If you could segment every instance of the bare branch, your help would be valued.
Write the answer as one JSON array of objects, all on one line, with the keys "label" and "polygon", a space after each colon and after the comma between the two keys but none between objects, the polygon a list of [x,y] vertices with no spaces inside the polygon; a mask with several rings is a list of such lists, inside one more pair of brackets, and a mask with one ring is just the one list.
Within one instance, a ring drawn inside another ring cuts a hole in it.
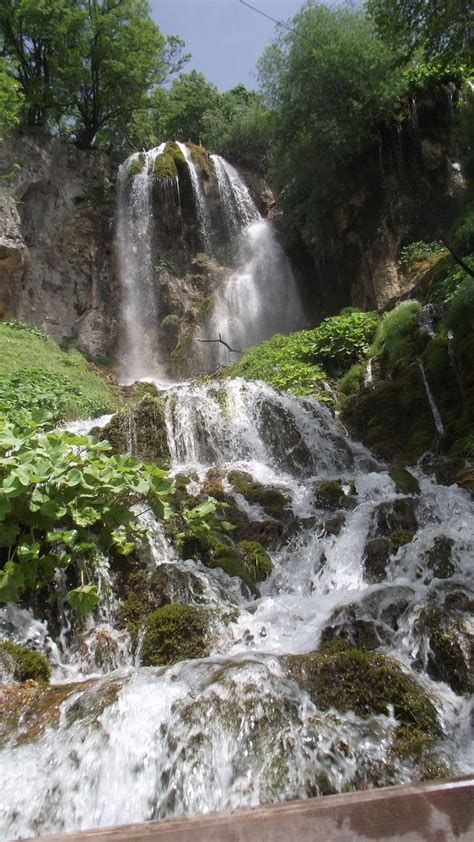
[{"label": "bare branch", "polygon": [[243,351],[231,348],[227,342],[223,340],[221,335],[219,332],[218,339],[197,339],[198,342],[205,343],[219,343],[223,345],[232,353],[242,354]]}]

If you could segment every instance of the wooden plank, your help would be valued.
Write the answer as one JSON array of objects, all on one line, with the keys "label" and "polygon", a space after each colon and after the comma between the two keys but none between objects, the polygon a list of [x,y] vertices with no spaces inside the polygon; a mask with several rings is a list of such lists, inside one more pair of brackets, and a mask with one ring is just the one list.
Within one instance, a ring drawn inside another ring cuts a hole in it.
[{"label": "wooden plank", "polygon": [[157,842],[293,842],[380,842],[384,840],[407,842],[474,842],[474,776],[466,776],[461,778],[358,792],[283,803],[250,809],[192,817],[142,823],[41,838],[50,842]]}]

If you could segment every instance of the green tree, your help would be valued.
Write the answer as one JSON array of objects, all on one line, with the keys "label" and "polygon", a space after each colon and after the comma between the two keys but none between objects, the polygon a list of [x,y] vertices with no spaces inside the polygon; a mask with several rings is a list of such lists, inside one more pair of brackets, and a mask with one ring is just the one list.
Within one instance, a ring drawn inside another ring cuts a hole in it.
[{"label": "green tree", "polygon": [[0,143],[4,141],[6,136],[11,128],[18,123],[23,100],[20,83],[12,77],[11,68],[6,58],[0,58]]},{"label": "green tree", "polygon": [[377,140],[380,126],[396,117],[404,88],[401,71],[396,69],[392,52],[376,34],[373,25],[361,10],[331,8],[309,1],[293,20],[291,31],[286,31],[266,50],[259,64],[260,81],[266,102],[276,112],[273,169],[277,183],[281,186],[283,201],[303,225],[308,218],[317,214],[324,216],[328,203],[334,199],[335,185],[340,184],[343,168],[359,156]]},{"label": "green tree", "polygon": [[156,85],[163,83],[170,73],[178,69],[187,58],[181,55],[182,42],[175,37],[166,39],[150,17],[148,3],[141,0],[75,0],[83,15],[80,37],[62,73],[62,81],[65,99],[73,104],[69,115],[72,122],[70,133],[80,148],[89,148],[95,141],[103,145],[125,132],[135,112],[146,108],[149,91]]},{"label": "green tree", "polygon": [[45,127],[53,111],[57,112],[59,105],[58,73],[68,60],[69,51],[72,47],[77,37],[80,16],[73,0],[2,0],[0,7],[0,40],[3,55],[12,59],[15,67],[15,76],[20,83],[25,96],[26,118],[27,125]]},{"label": "green tree", "polygon": [[380,34],[386,41],[398,49],[402,60],[407,60],[418,51],[426,60],[447,65],[452,63],[472,65],[473,47],[472,6],[465,0],[409,0],[368,0],[367,5],[369,13],[373,19]]},{"label": "green tree", "polygon": [[219,111],[221,95],[216,87],[207,81],[202,73],[193,70],[189,73],[182,73],[172,83],[168,93],[167,102],[168,112],[164,120],[167,138],[185,141],[190,140],[196,143],[202,143],[206,123],[204,115]]}]

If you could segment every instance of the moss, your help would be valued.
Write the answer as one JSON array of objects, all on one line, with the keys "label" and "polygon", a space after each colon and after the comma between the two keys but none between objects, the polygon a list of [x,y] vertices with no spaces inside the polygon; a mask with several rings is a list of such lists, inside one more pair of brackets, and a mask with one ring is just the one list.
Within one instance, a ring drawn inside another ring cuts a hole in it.
[{"label": "moss", "polygon": [[198,316],[198,321],[203,322],[209,319],[214,309],[215,301],[215,296],[212,292],[203,299],[203,300],[200,306]]},{"label": "moss", "polygon": [[317,506],[326,509],[333,510],[341,508],[347,508],[350,504],[350,498],[347,497],[344,491],[340,480],[322,480],[317,486],[315,502]]},{"label": "moss", "polygon": [[249,541],[245,540],[238,543],[238,548],[244,555],[248,567],[251,565],[252,575],[256,582],[262,581],[268,577],[272,572],[273,566],[270,556],[259,542],[255,541]]},{"label": "moss", "polygon": [[184,376],[187,372],[189,359],[191,355],[193,340],[192,332],[188,332],[183,334],[175,348],[170,355],[169,370],[170,375],[174,377]]},{"label": "moss", "polygon": [[0,642],[0,665],[4,665],[6,671],[12,674],[14,681],[23,682],[30,680],[36,681],[43,684],[49,681],[51,673],[51,669],[45,657],[39,653],[26,647],[20,646],[9,641],[5,640]]},{"label": "moss", "polygon": [[164,329],[173,328],[179,325],[180,319],[178,315],[174,314],[169,314],[162,319],[161,323],[161,327]]},{"label": "moss", "polygon": [[144,157],[139,156],[131,162],[128,172],[129,176],[135,176],[143,172],[145,163]]},{"label": "moss", "polygon": [[472,668],[474,661],[474,637],[468,633],[462,619],[453,617],[451,613],[438,606],[428,606],[422,610],[415,626],[415,634],[420,638],[426,638],[428,642],[427,671],[431,678],[437,681],[445,681],[458,695],[474,693],[474,676]]},{"label": "moss", "polygon": [[205,148],[199,145],[192,143],[187,143],[188,146],[191,152],[191,156],[194,163],[201,171],[206,178],[209,178],[211,174],[211,166],[209,154]]},{"label": "moss", "polygon": [[413,533],[407,531],[400,530],[391,532],[389,537],[390,551],[392,553],[396,553],[399,548],[411,542],[413,538]]},{"label": "moss", "polygon": [[176,663],[181,660],[206,657],[208,653],[207,639],[209,624],[209,613],[204,609],[189,605],[169,604],[151,613],[147,619],[145,633],[142,646],[142,663],[147,666],[156,666]]},{"label": "moss", "polygon": [[174,180],[178,178],[179,168],[186,165],[185,159],[183,154],[176,143],[168,143],[165,148],[162,154],[156,156],[154,163],[153,173],[157,178],[162,179],[169,178]]},{"label": "moss", "polygon": [[437,578],[446,579],[454,575],[456,569],[452,559],[452,549],[454,544],[453,540],[442,535],[435,537],[432,546],[422,555],[427,566]]},{"label": "moss", "polygon": [[232,486],[235,492],[241,494],[250,503],[260,505],[267,514],[277,519],[281,518],[288,503],[287,497],[281,491],[264,485],[254,480],[251,475],[243,471],[237,471],[235,470],[228,473],[228,479]]},{"label": "moss", "polygon": [[406,469],[399,467],[395,467],[390,470],[389,474],[396,487],[397,492],[405,494],[414,494],[418,495],[420,492],[420,486],[418,480]]},{"label": "moss", "polygon": [[129,453],[148,462],[154,462],[163,467],[168,467],[170,457],[167,439],[165,416],[165,403],[160,398],[145,394],[137,403],[130,405],[114,415],[110,422],[99,433],[99,437],[108,441],[115,453]]},{"label": "moss", "polygon": [[399,724],[395,731],[392,749],[395,754],[405,756],[416,755],[442,733],[435,708],[429,696],[412,677],[405,674],[395,660],[378,652],[366,652],[338,641],[323,646],[317,653],[287,657],[286,663],[290,677],[308,692],[315,703],[322,711],[334,708],[343,713],[350,710],[365,718],[378,714],[388,715],[392,707]]}]

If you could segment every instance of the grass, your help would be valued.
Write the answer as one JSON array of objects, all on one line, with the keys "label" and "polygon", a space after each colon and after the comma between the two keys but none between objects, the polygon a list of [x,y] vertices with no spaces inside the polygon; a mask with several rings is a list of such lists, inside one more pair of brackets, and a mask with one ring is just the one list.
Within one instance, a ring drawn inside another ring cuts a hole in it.
[{"label": "grass", "polygon": [[[112,389],[105,379],[98,374],[79,351],[72,348],[61,350],[58,344],[30,326],[16,322],[11,325],[0,324],[0,383],[2,394],[0,409],[7,400],[7,392],[18,393],[18,397],[24,408],[28,408],[21,399],[22,383],[25,387],[25,395],[32,393],[36,407],[41,399],[40,391],[51,391],[57,398],[61,417],[74,418],[98,415],[115,409],[117,404]],[[34,385],[36,381],[39,392],[34,396]]]}]

